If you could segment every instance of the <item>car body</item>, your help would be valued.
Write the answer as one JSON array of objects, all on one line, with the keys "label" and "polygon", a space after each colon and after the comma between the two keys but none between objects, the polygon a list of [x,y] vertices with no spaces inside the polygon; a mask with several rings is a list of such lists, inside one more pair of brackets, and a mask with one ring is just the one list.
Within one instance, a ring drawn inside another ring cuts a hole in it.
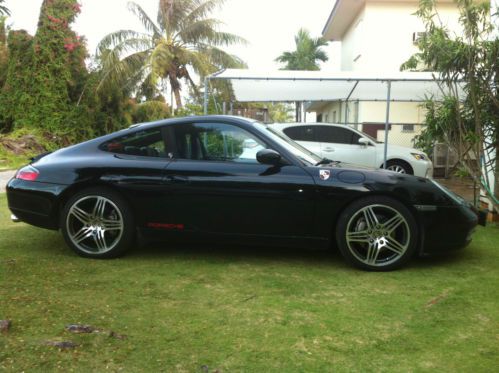
[{"label": "car body", "polygon": [[353,264],[369,270],[389,270],[401,266],[412,256],[459,248],[468,244],[478,217],[467,203],[432,180],[378,169],[371,169],[338,162],[325,161],[263,124],[238,117],[222,116],[202,116],[173,119],[138,125],[36,158],[31,164],[19,170],[7,186],[8,203],[14,219],[43,228],[61,230],[68,245],[80,255],[95,258],[106,258],[120,255],[132,245],[137,236],[150,239],[186,239],[240,242],[269,245],[329,247],[338,246],[347,260]]},{"label": "car body", "polygon": [[[384,143],[379,142],[370,136],[347,125],[324,123],[280,123],[272,125],[274,128],[311,151],[323,157],[338,161],[351,163],[374,168],[384,168]],[[387,148],[387,169],[401,173],[406,173],[424,177],[433,177],[433,165],[428,156],[422,151],[412,148],[389,144]]]}]

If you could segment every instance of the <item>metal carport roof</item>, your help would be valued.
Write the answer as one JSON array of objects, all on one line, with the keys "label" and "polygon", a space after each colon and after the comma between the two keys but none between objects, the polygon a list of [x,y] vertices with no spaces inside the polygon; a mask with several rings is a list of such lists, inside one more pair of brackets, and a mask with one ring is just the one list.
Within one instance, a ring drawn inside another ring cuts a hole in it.
[{"label": "metal carport roof", "polygon": [[335,101],[339,100],[360,101],[387,101],[387,86],[390,82],[390,101],[416,102],[423,101],[428,95],[439,101],[443,95],[439,82],[440,78],[438,73],[426,72],[367,73],[363,72],[340,72],[328,73],[320,71],[263,71],[239,69],[226,69],[207,77],[207,81],[214,80],[223,80],[230,81],[237,101],[242,102],[317,101]]}]

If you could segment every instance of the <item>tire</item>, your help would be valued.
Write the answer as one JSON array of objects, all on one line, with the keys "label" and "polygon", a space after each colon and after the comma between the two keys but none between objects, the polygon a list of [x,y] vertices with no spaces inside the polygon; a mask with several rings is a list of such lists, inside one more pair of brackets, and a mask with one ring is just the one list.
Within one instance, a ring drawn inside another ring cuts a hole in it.
[{"label": "tire", "polygon": [[408,163],[402,160],[401,160],[395,159],[397,160],[391,160],[387,161],[387,170],[388,170],[399,173],[413,175],[414,173],[412,166]]},{"label": "tire", "polygon": [[374,196],[361,199],[354,202],[345,209],[340,216],[336,228],[336,239],[339,250],[347,262],[359,268],[371,271],[390,271],[401,267],[414,255],[417,246],[418,226],[412,213],[399,201],[383,196]]},{"label": "tire", "polygon": [[120,195],[106,188],[98,187],[83,190],[68,200],[62,211],[60,225],[64,239],[69,247],[79,255],[83,257],[101,259],[115,258],[124,254],[133,244],[135,236],[135,226],[132,212],[129,206]]}]

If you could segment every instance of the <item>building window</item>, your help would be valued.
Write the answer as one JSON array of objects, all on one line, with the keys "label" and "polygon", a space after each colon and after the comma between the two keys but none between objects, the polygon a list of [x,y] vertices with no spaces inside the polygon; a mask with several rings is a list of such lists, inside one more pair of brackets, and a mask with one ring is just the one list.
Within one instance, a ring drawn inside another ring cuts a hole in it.
[{"label": "building window", "polygon": [[327,114],[325,114],[324,122],[328,123],[329,121],[329,115]]},{"label": "building window", "polygon": [[411,133],[409,132],[414,132],[415,129],[413,124],[405,124],[403,125],[402,126],[402,132],[406,132]]},{"label": "building window", "polygon": [[335,111],[333,111],[333,123],[336,123],[337,121],[337,112]]}]

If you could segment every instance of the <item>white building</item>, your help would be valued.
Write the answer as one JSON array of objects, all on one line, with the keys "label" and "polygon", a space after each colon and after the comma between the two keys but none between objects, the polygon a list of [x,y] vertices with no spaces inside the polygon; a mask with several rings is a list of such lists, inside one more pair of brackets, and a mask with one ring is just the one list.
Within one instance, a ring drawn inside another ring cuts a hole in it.
[{"label": "white building", "polygon": [[[324,28],[322,36],[328,40],[341,42],[341,71],[379,72],[399,72],[402,64],[418,51],[415,41],[425,29],[422,21],[414,14],[418,8],[419,0],[337,0]],[[306,110],[317,113],[317,120],[324,122],[358,124],[358,128],[380,140],[384,140],[384,127],[386,108],[386,102],[314,102]],[[417,102],[397,102],[391,104],[389,142],[411,147],[413,137],[421,131],[419,124],[424,120],[424,111]],[[453,32],[460,33],[459,12],[453,0],[438,0],[438,9],[441,21]]]}]

